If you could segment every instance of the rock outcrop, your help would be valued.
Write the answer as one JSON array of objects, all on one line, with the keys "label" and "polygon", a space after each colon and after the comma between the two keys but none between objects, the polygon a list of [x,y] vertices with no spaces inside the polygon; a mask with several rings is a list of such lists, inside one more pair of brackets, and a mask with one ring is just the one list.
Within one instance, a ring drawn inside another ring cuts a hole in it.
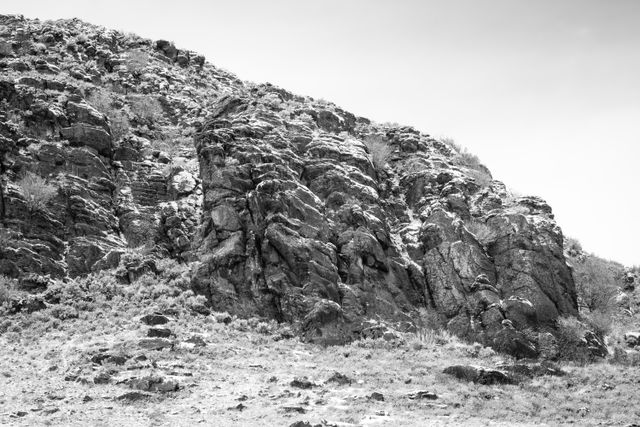
[{"label": "rock outcrop", "polygon": [[[563,237],[549,206],[537,197],[515,197],[481,165],[468,159],[453,146],[409,127],[375,124],[326,102],[295,95],[274,86],[245,83],[205,62],[203,57],[162,40],[154,42],[72,20],[48,22],[3,16],[1,38],[0,119],[1,192],[0,197],[0,274],[16,277],[31,275],[60,278],[116,267],[127,253],[144,245],[155,257],[172,257],[192,264],[192,289],[207,296],[213,309],[268,317],[296,324],[306,340],[337,344],[367,335],[372,319],[399,331],[413,330],[425,311],[456,334],[500,347],[506,335],[526,357],[536,355],[539,338],[554,332],[557,316],[578,314],[572,275],[563,255]],[[27,172],[39,175],[56,192],[36,208],[20,182]]]}]

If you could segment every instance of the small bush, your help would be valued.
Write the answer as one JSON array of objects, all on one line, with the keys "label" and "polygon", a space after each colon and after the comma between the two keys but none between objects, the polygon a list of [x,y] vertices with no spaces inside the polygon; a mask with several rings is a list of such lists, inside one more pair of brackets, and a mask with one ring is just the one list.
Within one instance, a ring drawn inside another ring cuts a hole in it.
[{"label": "small bush", "polygon": [[44,209],[47,203],[54,198],[57,193],[56,187],[50,184],[44,179],[38,175],[28,171],[17,183],[20,188],[22,193],[26,200],[27,205],[31,211],[34,211]]},{"label": "small bush", "polygon": [[567,360],[572,360],[581,363],[587,363],[592,359],[586,346],[583,339],[588,330],[587,326],[574,317],[560,317],[557,321],[556,335],[559,353],[560,357]]},{"label": "small bush", "polygon": [[140,74],[143,69],[148,65],[149,61],[149,55],[145,52],[141,50],[134,50],[129,53],[127,58],[125,62],[126,67],[129,72],[133,74]]},{"label": "small bush", "polygon": [[129,121],[124,111],[115,107],[113,98],[105,92],[101,91],[96,91],[86,98],[88,102],[109,119],[109,124],[112,137],[114,141],[118,141],[128,134],[130,127]]},{"label": "small bush", "polygon": [[137,116],[145,120],[153,122],[160,118],[163,112],[162,106],[156,97],[148,95],[131,95],[127,97],[132,112]]},{"label": "small bush", "polygon": [[382,137],[378,136],[368,136],[364,141],[364,143],[367,148],[373,164],[377,170],[381,170],[385,167],[393,152],[393,150]]},{"label": "small bush", "polygon": [[9,56],[13,54],[13,50],[11,44],[3,40],[0,40],[0,56]]},{"label": "small bush", "polygon": [[589,327],[598,337],[603,338],[611,333],[613,323],[613,319],[611,313],[610,313],[597,310],[583,315],[584,321]]},{"label": "small bush", "polygon": [[12,298],[15,293],[15,281],[4,276],[0,274],[0,307],[2,307],[5,303],[9,303],[12,299]]},{"label": "small bush", "polygon": [[481,162],[479,158],[475,155],[469,152],[468,149],[455,142],[452,138],[444,137],[439,139],[440,142],[447,145],[452,148],[452,150],[456,152],[456,155],[454,159],[454,163],[464,167],[478,171],[483,173],[491,178],[485,166]]},{"label": "small bush", "polygon": [[191,147],[191,139],[182,135],[182,133],[178,127],[163,127],[156,138],[151,143],[152,148],[167,153],[172,159],[180,154],[182,149]]},{"label": "small bush", "polygon": [[129,121],[126,115],[123,111],[119,110],[113,110],[109,116],[109,122],[111,134],[114,141],[118,141],[125,137],[129,132],[131,126]]},{"label": "small bush", "polygon": [[615,275],[607,261],[594,257],[588,257],[583,262],[579,262],[574,265],[574,277],[578,298],[578,304],[581,309],[585,309],[591,311],[598,311],[604,313],[610,313],[615,307],[615,298],[619,292],[615,279]]},{"label": "small bush", "polygon": [[577,239],[570,237],[566,237],[565,240],[564,244],[565,248],[569,251],[572,256],[575,256],[574,253],[576,254],[581,253],[583,249],[581,244]]}]

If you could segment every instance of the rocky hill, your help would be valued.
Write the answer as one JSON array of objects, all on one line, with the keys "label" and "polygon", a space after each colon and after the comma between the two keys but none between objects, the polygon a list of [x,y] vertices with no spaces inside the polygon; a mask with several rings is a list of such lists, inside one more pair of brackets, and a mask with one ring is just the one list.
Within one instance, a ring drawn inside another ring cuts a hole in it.
[{"label": "rocky hill", "polygon": [[[307,342],[344,343],[358,338],[387,336],[429,325],[443,325],[460,337],[472,339],[521,357],[553,354],[557,317],[578,315],[574,278],[563,253],[563,236],[548,205],[537,197],[514,197],[477,159],[452,144],[404,126],[376,124],[327,102],[290,93],[273,85],[244,82],[206,61],[204,57],[163,40],[154,41],[72,20],[49,22],[0,15],[0,274],[14,281],[19,289],[36,296],[54,284],[102,270],[110,270],[123,284],[157,272],[159,260],[171,258],[189,268],[191,289],[207,298],[207,309],[288,321]],[[22,300],[12,302],[17,310],[29,308]]]}]

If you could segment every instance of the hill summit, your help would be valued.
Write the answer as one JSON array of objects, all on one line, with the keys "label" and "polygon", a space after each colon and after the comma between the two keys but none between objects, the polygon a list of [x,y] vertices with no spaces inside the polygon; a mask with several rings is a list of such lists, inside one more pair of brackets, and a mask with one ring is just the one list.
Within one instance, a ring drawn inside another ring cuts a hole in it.
[{"label": "hill summit", "polygon": [[245,82],[207,62],[204,57],[165,40],[154,41],[72,20],[42,22],[17,16],[0,16],[0,272],[30,296],[13,302],[15,310],[27,310],[49,301],[37,299],[57,283],[108,270],[123,284],[158,273],[162,260],[171,259],[188,269],[188,286],[206,299],[198,308],[285,321],[306,341],[337,345],[361,338],[389,337],[430,324],[522,358],[554,354],[557,318],[577,314],[577,300],[573,276],[563,254],[563,236],[548,205],[540,198],[515,196],[471,155],[448,140],[438,139],[407,126],[374,123],[322,100],[296,95],[272,85]]}]

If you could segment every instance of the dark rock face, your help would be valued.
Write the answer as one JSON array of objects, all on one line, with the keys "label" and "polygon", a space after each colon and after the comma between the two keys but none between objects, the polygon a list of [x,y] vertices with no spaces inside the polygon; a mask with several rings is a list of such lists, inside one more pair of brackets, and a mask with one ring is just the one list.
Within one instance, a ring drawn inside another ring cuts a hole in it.
[{"label": "dark rock face", "polygon": [[[563,238],[548,205],[536,197],[514,197],[480,165],[466,167],[453,147],[409,127],[377,125],[326,102],[298,96],[268,84],[256,85],[242,82],[206,63],[202,57],[162,40],[154,42],[99,28],[74,20],[51,23],[1,16],[0,23],[9,29],[0,36],[14,47],[14,54],[1,59],[0,106],[0,274],[18,278],[28,274],[61,278],[124,265],[128,282],[155,271],[154,264],[129,259],[144,244],[156,258],[171,257],[192,264],[192,289],[207,296],[214,310],[259,315],[296,324],[305,340],[333,345],[377,334],[390,340],[413,327],[419,308],[433,313],[451,331],[523,357],[537,355],[539,337],[553,332],[558,315],[577,315],[574,283],[562,251]],[[55,188],[55,194],[35,210],[19,180],[27,172],[35,173]],[[157,112],[143,110],[134,100],[150,95],[159,105]],[[133,51],[147,52],[150,62],[129,67],[127,61]],[[391,154],[378,162],[372,140],[381,141]],[[46,38],[46,53],[31,56],[29,46]],[[177,143],[194,135],[194,145]],[[372,330],[371,319],[386,325]]]},{"label": "dark rock face", "polygon": [[[322,115],[324,106],[315,106],[307,117],[284,120],[251,97],[230,96],[221,100],[196,138],[204,194],[202,240],[198,242],[199,264],[194,268],[193,285],[210,298],[215,308],[226,309],[236,304],[252,307],[253,311],[287,321],[300,321],[306,339],[328,343],[343,342],[360,335],[364,320],[373,315],[398,324],[409,320],[417,306],[437,311],[450,330],[460,335],[493,344],[493,339],[504,335],[502,321],[509,320],[514,329],[551,330],[559,314],[577,314],[572,275],[563,258],[561,234],[546,203],[534,197],[511,199],[502,184],[494,181],[484,188],[453,163],[451,149],[433,139],[410,128],[385,128],[361,124],[357,126],[337,109]],[[373,134],[381,135],[394,151],[387,168],[376,170],[364,141]],[[535,357],[535,338],[519,336],[523,344],[507,351]]]}]

